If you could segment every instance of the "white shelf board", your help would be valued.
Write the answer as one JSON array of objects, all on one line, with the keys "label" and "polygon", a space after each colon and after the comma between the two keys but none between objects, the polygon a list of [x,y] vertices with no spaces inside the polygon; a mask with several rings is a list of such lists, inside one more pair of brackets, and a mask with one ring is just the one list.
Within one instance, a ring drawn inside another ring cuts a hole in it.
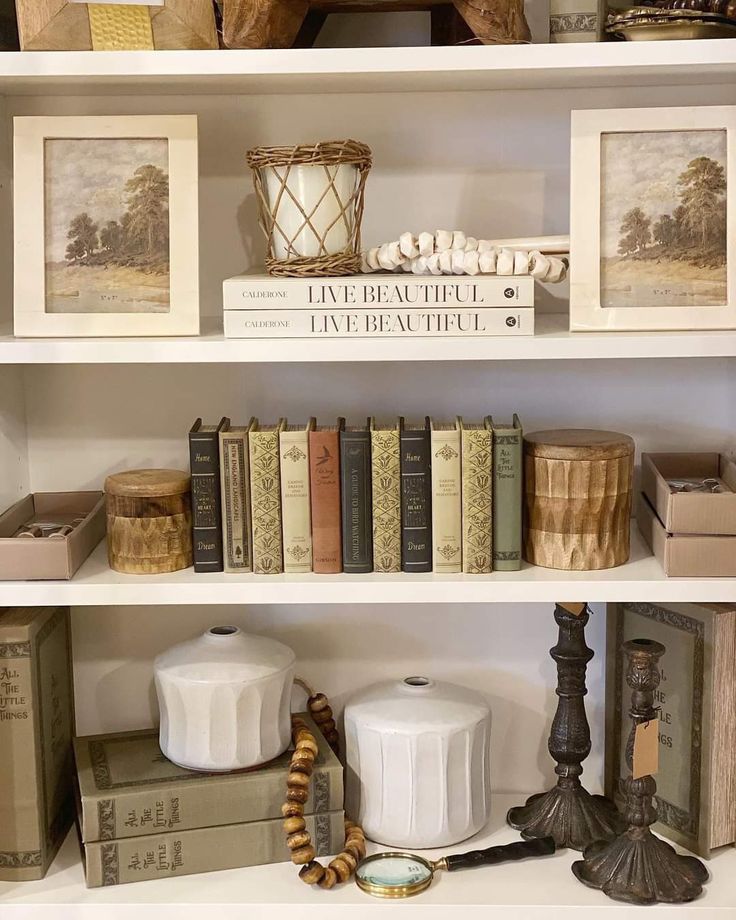
[{"label": "white shelf board", "polygon": [[[289,863],[86,890],[75,832],[71,832],[45,880],[20,884],[0,883],[0,914],[4,920],[46,920],[65,920],[69,917],[135,918],[139,920],[196,920],[217,915],[218,920],[242,920],[244,907],[257,920],[293,918],[323,920],[333,917],[360,920],[406,914],[456,920],[469,916],[507,920],[569,920],[570,915],[588,920],[598,917],[618,920],[643,916],[638,908],[611,901],[598,891],[588,889],[575,879],[569,867],[580,854],[564,849],[550,857],[452,873],[439,872],[429,890],[406,902],[380,902],[361,892],[352,881],[327,893],[307,888],[298,878],[297,870]],[[733,917],[736,850],[732,847],[721,848],[707,864],[712,875],[701,898],[691,904],[665,907],[670,918],[704,918],[717,911],[721,917]],[[525,800],[525,795],[495,794],[492,815],[488,827],[466,842],[439,851],[425,851],[430,858],[519,840],[517,833],[505,826],[504,817],[508,808]],[[387,849],[369,843],[368,852]]]},{"label": "white shelf board", "polygon": [[536,319],[536,334],[532,336],[508,336],[465,338],[388,338],[247,340],[225,338],[213,321],[204,322],[202,335],[197,337],[92,339],[88,338],[18,339],[9,334],[0,335],[0,364],[144,364],[249,363],[435,361],[463,361],[672,358],[736,356],[736,330],[693,332],[569,332],[567,314],[539,314]]},{"label": "white shelf board", "polygon": [[542,89],[607,86],[682,85],[736,82],[736,48],[729,39],[690,41],[585,43],[514,46],[300,49],[283,50],[112,52],[7,52],[0,55],[0,94],[116,94],[145,91],[153,93],[323,93],[437,91],[493,89]]},{"label": "white shelf board", "polygon": [[736,602],[736,578],[667,578],[633,524],[631,560],[626,565],[596,572],[567,572],[526,565],[519,572],[498,572],[488,575],[385,574],[347,575],[226,575],[222,573],[194,573],[192,568],[171,574],[154,576],[118,574],[108,568],[104,542],[97,548],[71,581],[0,582],[0,605],[63,605],[86,606],[119,605],[371,604],[552,603],[560,599],[599,602]]}]

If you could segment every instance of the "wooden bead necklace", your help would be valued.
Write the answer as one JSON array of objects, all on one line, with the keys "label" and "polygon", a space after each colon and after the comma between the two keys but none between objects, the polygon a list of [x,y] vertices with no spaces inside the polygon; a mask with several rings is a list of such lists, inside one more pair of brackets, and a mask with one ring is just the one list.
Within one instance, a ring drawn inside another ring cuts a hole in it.
[{"label": "wooden bead necklace", "polygon": [[[291,852],[291,859],[294,864],[301,866],[299,877],[307,884],[329,889],[351,877],[360,861],[366,854],[365,836],[361,827],[352,821],[345,820],[346,841],[343,851],[325,867],[315,860],[316,853],[304,817],[304,811],[309,795],[309,783],[318,749],[317,741],[304,720],[297,716],[292,716],[292,736],[295,747],[291,759],[287,782],[286,800],[282,806],[283,826],[287,835],[286,842]],[[295,680],[309,694],[307,703],[310,714],[334,752],[338,753],[339,737],[331,708],[325,695],[321,693],[316,694],[300,679]]]}]

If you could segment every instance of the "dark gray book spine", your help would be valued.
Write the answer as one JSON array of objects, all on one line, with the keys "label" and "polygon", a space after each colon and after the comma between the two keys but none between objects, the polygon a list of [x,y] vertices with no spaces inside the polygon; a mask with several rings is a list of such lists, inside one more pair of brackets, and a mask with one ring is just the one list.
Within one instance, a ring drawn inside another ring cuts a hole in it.
[{"label": "dark gray book spine", "polygon": [[372,520],[371,451],[370,430],[344,431],[340,432],[343,561],[343,570],[347,573],[365,573],[373,571]]},{"label": "dark gray book spine", "polygon": [[196,431],[196,425],[189,435],[192,505],[193,547],[194,572],[212,572],[223,571],[223,556],[219,445],[219,431]]},{"label": "dark gray book spine", "polygon": [[401,503],[402,525],[402,570],[406,572],[432,572],[431,484],[431,464],[430,433],[429,429],[402,431],[400,439],[401,449]]}]

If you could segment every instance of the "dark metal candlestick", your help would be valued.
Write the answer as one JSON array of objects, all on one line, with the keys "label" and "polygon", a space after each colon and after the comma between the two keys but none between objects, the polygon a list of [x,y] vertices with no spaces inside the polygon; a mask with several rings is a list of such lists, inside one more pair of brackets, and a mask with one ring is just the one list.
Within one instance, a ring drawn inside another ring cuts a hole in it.
[{"label": "dark metal candlestick", "polygon": [[582,786],[579,778],[583,771],[581,763],[591,751],[590,732],[584,706],[586,666],[595,653],[585,644],[584,628],[590,618],[587,607],[577,616],[558,604],[554,616],[559,628],[558,642],[549,652],[557,664],[558,684],[556,692],[559,700],[548,743],[549,752],[556,762],[557,784],[549,791],[532,796],[525,805],[511,808],[506,821],[526,839],[548,836],[554,837],[557,846],[582,850],[594,840],[613,838],[626,827],[613,802],[602,796],[592,795]]},{"label": "dark metal candlestick", "polygon": [[[572,870],[576,877],[586,885],[600,890],[613,899],[638,904],[690,902],[700,894],[709,874],[702,862],[694,857],[678,855],[674,848],[653,834],[649,827],[658,819],[653,800],[657,782],[649,775],[634,779],[632,774],[626,781],[626,801],[625,816],[628,828],[613,841],[598,840],[584,850],[583,859],[573,863]],[[654,692],[661,681],[657,661],[665,652],[664,646],[652,640],[638,639],[624,642],[623,649],[628,658],[627,683],[632,691],[632,704],[630,712],[632,727],[626,750],[626,763],[633,775],[633,756],[636,728],[640,724],[657,718],[657,711],[653,706]]]}]

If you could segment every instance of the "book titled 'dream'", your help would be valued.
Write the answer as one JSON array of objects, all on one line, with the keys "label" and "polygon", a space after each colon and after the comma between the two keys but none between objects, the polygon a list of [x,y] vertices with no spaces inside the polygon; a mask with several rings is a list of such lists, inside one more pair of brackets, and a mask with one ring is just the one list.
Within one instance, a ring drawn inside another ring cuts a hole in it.
[{"label": "book titled 'dream'", "polygon": [[424,276],[376,274],[321,278],[285,278],[253,273],[236,276],[223,282],[223,306],[225,311],[342,309],[363,308],[457,307],[534,307],[534,279],[530,276],[467,275],[455,276]]},{"label": "book titled 'dream'", "polygon": [[312,310],[286,310],[278,309],[235,311],[224,311],[224,332],[226,337],[268,339],[301,338],[460,337],[484,337],[534,334],[534,309],[530,307],[494,307],[490,308],[468,307],[441,307],[379,308]]}]

